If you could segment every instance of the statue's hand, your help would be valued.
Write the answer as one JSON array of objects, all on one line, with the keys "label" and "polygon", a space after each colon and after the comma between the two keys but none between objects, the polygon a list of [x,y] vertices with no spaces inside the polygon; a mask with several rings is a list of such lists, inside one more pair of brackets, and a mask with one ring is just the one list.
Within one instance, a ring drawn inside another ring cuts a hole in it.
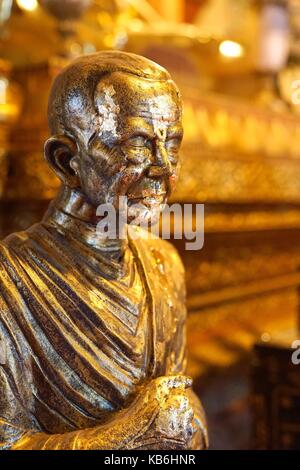
[{"label": "statue's hand", "polygon": [[158,415],[155,421],[155,430],[162,438],[180,443],[183,448],[187,448],[192,438],[194,431],[193,424],[194,412],[185,390],[175,388],[170,391],[169,395],[164,403],[160,404],[160,407]]},{"label": "statue's hand", "polygon": [[160,377],[155,379],[145,386],[138,399],[135,403],[135,413],[139,412],[140,421],[143,425],[144,429],[143,435],[140,434],[137,442],[136,440],[137,447],[148,449],[188,449],[192,439],[195,429],[193,424],[194,412],[190,401],[186,389],[191,387],[192,383],[191,379],[186,376],[176,376]]}]

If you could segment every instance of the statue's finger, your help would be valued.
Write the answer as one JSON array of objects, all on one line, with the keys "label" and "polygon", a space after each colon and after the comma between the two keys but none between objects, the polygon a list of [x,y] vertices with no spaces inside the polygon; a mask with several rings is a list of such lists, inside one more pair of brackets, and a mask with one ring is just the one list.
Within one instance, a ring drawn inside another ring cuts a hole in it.
[{"label": "statue's finger", "polygon": [[192,385],[192,379],[189,377],[181,375],[177,375],[175,376],[170,376],[169,379],[169,388],[175,389],[178,388],[185,388],[183,389],[190,388]]},{"label": "statue's finger", "polygon": [[170,394],[177,394],[192,386],[192,379],[188,377],[181,375],[177,375],[175,376],[166,376],[160,377],[151,382],[150,390],[156,390],[156,395],[161,399],[167,399]]}]

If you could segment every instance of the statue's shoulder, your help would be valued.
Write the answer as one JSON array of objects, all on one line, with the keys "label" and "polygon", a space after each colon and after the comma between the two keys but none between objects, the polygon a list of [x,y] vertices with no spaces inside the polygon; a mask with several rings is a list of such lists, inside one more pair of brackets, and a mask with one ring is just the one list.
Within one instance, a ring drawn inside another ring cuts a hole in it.
[{"label": "statue's shoulder", "polygon": [[184,267],[180,256],[178,251],[172,243],[166,240],[159,238],[150,239],[150,244],[151,242],[150,248],[152,252],[156,252],[160,254],[162,259],[163,259],[165,264],[167,264],[170,269],[175,269],[178,275],[184,275]]},{"label": "statue's shoulder", "polygon": [[35,226],[33,226],[29,228],[29,229],[16,232],[14,232],[8,235],[0,242],[0,246],[9,249],[13,247],[14,245],[18,245],[28,239],[28,233],[30,229]]},{"label": "statue's shoulder", "polygon": [[[26,229],[21,231],[14,232],[6,236],[4,239],[0,241],[0,247],[1,247],[8,250],[12,250],[15,248],[30,242],[31,238],[32,238],[32,234],[39,234],[40,230],[40,228],[44,225],[40,222],[39,222],[32,225]],[[14,252],[16,253],[15,249]]]},{"label": "statue's shoulder", "polygon": [[34,245],[31,234],[35,232],[38,228],[40,224],[35,224],[26,230],[12,233],[7,236],[2,240],[0,242],[0,283],[4,276],[10,282],[14,282],[14,278],[17,278],[20,267],[19,259],[21,258],[25,260],[26,256],[25,257],[26,248],[28,247],[32,248]]},{"label": "statue's shoulder", "polygon": [[138,238],[137,244],[139,248],[139,252],[141,257],[148,259],[152,268],[158,269],[162,275],[168,279],[169,283],[173,284],[173,288],[177,289],[184,290],[185,278],[185,270],[180,256],[174,245],[168,241],[162,239],[154,236],[150,237],[145,236]]}]

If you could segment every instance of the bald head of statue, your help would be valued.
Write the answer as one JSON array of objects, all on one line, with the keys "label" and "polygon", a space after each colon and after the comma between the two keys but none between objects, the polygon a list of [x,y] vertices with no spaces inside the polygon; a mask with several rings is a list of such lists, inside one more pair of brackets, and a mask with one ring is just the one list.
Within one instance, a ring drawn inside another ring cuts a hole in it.
[{"label": "bald head of statue", "polygon": [[54,80],[49,100],[48,113],[49,125],[52,136],[45,143],[45,155],[50,165],[65,185],[80,191],[92,206],[110,203],[118,210],[120,196],[126,196],[129,219],[141,216],[155,218],[160,212],[173,189],[177,178],[179,151],[183,133],[181,120],[182,108],[179,91],[166,70],[157,64],[143,57],[125,52],[106,51],[80,57],[64,69]]}]

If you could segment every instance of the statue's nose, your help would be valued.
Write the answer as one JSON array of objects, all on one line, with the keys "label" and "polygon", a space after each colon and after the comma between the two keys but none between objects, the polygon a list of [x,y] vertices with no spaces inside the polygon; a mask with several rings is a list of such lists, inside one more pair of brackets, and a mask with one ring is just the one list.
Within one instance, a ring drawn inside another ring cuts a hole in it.
[{"label": "statue's nose", "polygon": [[153,154],[153,161],[151,165],[148,170],[148,174],[150,177],[169,176],[172,174],[172,166],[170,162],[168,157],[168,153],[165,147],[165,143],[160,141],[155,143]]}]

